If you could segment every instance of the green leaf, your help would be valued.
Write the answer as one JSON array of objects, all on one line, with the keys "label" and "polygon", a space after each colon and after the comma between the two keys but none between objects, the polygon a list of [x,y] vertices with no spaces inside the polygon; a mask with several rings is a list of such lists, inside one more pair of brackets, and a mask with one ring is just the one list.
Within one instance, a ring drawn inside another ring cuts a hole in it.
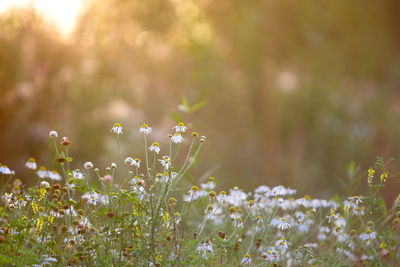
[{"label": "green leaf", "polygon": [[388,214],[387,213],[387,210],[385,202],[383,198],[382,197],[378,197],[377,202],[379,203],[377,203],[379,208],[383,214],[384,215]]},{"label": "green leaf", "polygon": [[348,178],[352,179],[354,177],[355,167],[355,163],[353,159],[349,164],[347,171]]}]

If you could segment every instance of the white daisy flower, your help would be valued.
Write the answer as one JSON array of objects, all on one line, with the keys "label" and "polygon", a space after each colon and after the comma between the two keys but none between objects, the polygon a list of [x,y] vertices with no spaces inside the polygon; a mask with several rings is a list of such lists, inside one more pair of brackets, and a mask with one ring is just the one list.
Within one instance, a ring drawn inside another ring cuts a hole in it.
[{"label": "white daisy flower", "polygon": [[140,166],[141,160],[139,158],[135,158],[132,164],[132,165],[138,167],[136,168],[140,168]]},{"label": "white daisy flower", "polygon": [[175,143],[182,143],[184,139],[183,138],[181,134],[179,133],[175,133],[171,138],[172,142]]},{"label": "white daisy flower", "polygon": [[25,167],[32,170],[36,170],[37,169],[37,165],[34,158],[28,158],[30,159],[26,162]]},{"label": "white daisy flower", "polygon": [[92,169],[93,167],[93,163],[91,162],[86,162],[85,161],[84,168],[88,170],[88,169]]},{"label": "white daisy flower", "polygon": [[185,132],[187,128],[183,122],[179,122],[178,125],[177,125],[172,128],[176,130],[175,131],[178,133],[183,132],[183,133]]},{"label": "white daisy flower", "polygon": [[165,169],[169,169],[171,165],[171,161],[169,157],[170,156],[162,156],[164,157],[160,160],[159,158],[158,162],[159,160],[161,164]]},{"label": "white daisy flower", "polygon": [[245,254],[241,261],[241,264],[249,264],[249,266],[252,262],[250,254]]},{"label": "white daisy flower", "polygon": [[285,238],[281,238],[281,239],[277,241],[275,245],[277,249],[283,252],[285,252],[288,247],[288,244]]},{"label": "white daisy flower", "polygon": [[143,133],[147,135],[151,134],[152,129],[149,125],[148,127],[148,124],[144,123],[144,125],[143,123],[140,129],[140,133]]},{"label": "white daisy flower", "polygon": [[12,175],[16,173],[15,172],[11,170],[5,165],[2,165],[0,162],[0,174],[8,175]]},{"label": "white daisy flower", "polygon": [[43,166],[41,166],[36,172],[39,177],[39,178],[44,179],[44,178],[48,178],[49,174],[45,167]]},{"label": "white daisy flower", "polygon": [[376,232],[374,232],[370,229],[368,228],[365,233],[363,233],[359,235],[359,239],[363,241],[369,240],[376,239]]},{"label": "white daisy flower", "polygon": [[287,221],[285,218],[273,218],[271,221],[271,225],[272,225],[278,228],[278,229],[285,230],[291,228],[291,226]]},{"label": "white daisy flower", "polygon": [[225,202],[226,198],[226,193],[225,191],[221,191],[218,195],[217,197],[217,201],[221,203]]},{"label": "white daisy flower", "polygon": [[242,205],[243,201],[245,201],[247,198],[247,194],[242,191],[243,190],[238,189],[238,187],[234,187],[234,189],[231,189],[228,196],[226,197],[226,201],[233,206],[237,207]]},{"label": "white daisy flower", "polygon": [[49,172],[51,171],[48,171],[48,178],[52,179],[50,180],[58,181],[62,180],[62,178],[56,170],[52,170],[54,171]]},{"label": "white daisy flower", "polygon": [[115,133],[119,135],[122,134],[122,128],[121,124],[117,123],[115,123],[112,128],[111,130],[114,134]]},{"label": "white daisy flower", "polygon": [[149,148],[150,151],[154,151],[157,155],[160,151],[160,148],[158,143],[157,142],[153,142],[153,143]]},{"label": "white daisy flower", "polygon": [[347,198],[351,201],[350,202],[356,203],[355,204],[357,205],[361,203],[362,203],[362,198],[364,197],[360,196],[356,196],[358,195]]}]

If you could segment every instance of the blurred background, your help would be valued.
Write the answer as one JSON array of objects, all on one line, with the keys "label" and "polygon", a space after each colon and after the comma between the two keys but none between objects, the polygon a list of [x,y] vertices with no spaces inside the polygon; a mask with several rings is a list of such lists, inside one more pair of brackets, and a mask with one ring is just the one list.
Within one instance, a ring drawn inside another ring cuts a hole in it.
[{"label": "blurred background", "polygon": [[[124,128],[122,153],[126,156],[143,156],[143,145],[138,129],[143,122],[149,123],[155,132],[151,138],[164,144],[175,123],[181,120],[208,139],[199,160],[190,175],[191,183],[198,184],[203,177],[211,174],[217,178],[221,191],[236,185],[249,191],[262,183],[271,186],[282,184],[314,197],[331,197],[336,192],[346,192],[339,180],[346,179],[352,159],[365,186],[367,168],[373,165],[377,156],[395,157],[390,169],[395,173],[400,165],[400,2],[396,0],[379,1],[359,0],[350,1],[238,0],[88,0],[0,0],[0,161],[16,171],[18,177],[28,183],[34,183],[36,178],[23,167],[29,156],[51,169],[57,167],[47,133],[53,129],[72,140],[70,149],[74,159],[73,166],[82,169],[84,161],[93,161],[95,165],[103,168],[118,159],[114,136],[109,133],[113,123],[120,122]],[[398,179],[392,178],[385,190],[387,200],[393,199],[400,185]]]}]

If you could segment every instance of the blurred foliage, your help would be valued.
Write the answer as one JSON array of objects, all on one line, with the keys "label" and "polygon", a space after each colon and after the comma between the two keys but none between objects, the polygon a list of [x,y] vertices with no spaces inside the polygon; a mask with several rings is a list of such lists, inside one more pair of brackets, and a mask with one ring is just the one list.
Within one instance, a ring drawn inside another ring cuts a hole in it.
[{"label": "blurred foliage", "polygon": [[[219,180],[221,189],[235,184],[250,190],[260,183],[291,185],[303,192],[312,191],[315,196],[330,196],[339,186],[338,180],[348,174],[346,168],[353,159],[356,165],[365,169],[373,163],[376,155],[399,158],[400,114],[400,5],[398,1],[304,1],[182,0],[105,0],[89,2],[70,38],[62,38],[52,26],[45,23],[33,10],[23,9],[3,13],[0,18],[0,121],[0,161],[9,164],[24,179],[23,163],[32,155],[41,163],[49,159],[47,133],[53,128],[72,139],[71,150],[81,158],[75,164],[80,168],[83,161],[92,160],[98,165],[104,164],[106,154],[115,153],[115,145],[110,135],[105,134],[115,121],[125,126],[122,141],[125,155],[141,155],[134,133],[143,121],[154,126],[154,139],[164,138],[174,120],[197,123],[196,128],[209,139],[198,165],[192,173],[193,183],[198,183],[205,171],[211,170]],[[386,193],[391,196],[390,185]]]}]

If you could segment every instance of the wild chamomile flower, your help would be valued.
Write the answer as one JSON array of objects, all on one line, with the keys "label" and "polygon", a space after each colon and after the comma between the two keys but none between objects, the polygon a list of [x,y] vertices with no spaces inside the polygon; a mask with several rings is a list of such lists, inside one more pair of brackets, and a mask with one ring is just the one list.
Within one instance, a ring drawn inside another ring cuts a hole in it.
[{"label": "wild chamomile flower", "polygon": [[172,142],[175,143],[182,143],[184,139],[183,138],[181,134],[179,133],[174,133],[174,134],[171,138]]},{"label": "wild chamomile flower", "polygon": [[154,151],[157,155],[160,151],[160,147],[158,143],[157,142],[153,142],[153,143],[149,148],[150,151]]},{"label": "wild chamomile flower", "polygon": [[288,247],[288,244],[285,238],[281,238],[281,239],[277,241],[275,245],[277,249],[283,252],[285,252]]},{"label": "wild chamomile flower", "polygon": [[256,224],[263,224],[264,222],[263,218],[261,216],[257,216],[255,219]]},{"label": "wild chamomile flower", "polygon": [[363,241],[376,239],[376,232],[372,231],[370,228],[366,228],[368,229],[363,233],[359,235],[359,239]]},{"label": "wild chamomile flower", "polygon": [[328,222],[331,223],[331,221],[334,221],[339,218],[339,214],[334,213],[336,212],[336,209],[331,209],[330,215],[326,216],[327,219],[328,217]]},{"label": "wild chamomile flower", "polygon": [[279,255],[275,249],[268,249],[268,250],[263,252],[262,255],[263,259],[267,261],[272,261],[270,262],[278,261],[279,257]]},{"label": "wild chamomile flower", "polygon": [[143,123],[140,129],[140,133],[143,133],[147,135],[151,134],[152,129],[148,124],[144,123],[144,125]]},{"label": "wild chamomile flower", "polygon": [[285,218],[273,218],[271,221],[271,225],[275,226],[279,229],[281,230],[285,230],[291,228],[291,226],[287,221]]},{"label": "wild chamomile flower", "polygon": [[220,191],[220,192],[217,197],[217,201],[221,203],[225,202],[226,198],[226,192],[224,191]]},{"label": "wild chamomile flower", "polygon": [[237,217],[235,218],[234,218],[233,222],[233,226],[237,228],[243,228],[244,226],[243,221],[241,217]]},{"label": "wild chamomile flower", "polygon": [[48,177],[48,172],[44,166],[41,166],[36,172],[39,177],[39,178],[43,179]]},{"label": "wild chamomile flower", "polygon": [[36,170],[37,169],[37,165],[34,158],[28,158],[30,159],[26,162],[25,167],[32,170]]},{"label": "wild chamomile flower", "polygon": [[354,209],[352,214],[356,216],[363,216],[364,214],[365,208],[363,207],[358,207]]},{"label": "wild chamomile flower", "polygon": [[141,160],[139,158],[135,158],[132,164],[132,165],[138,167],[136,168],[140,168],[140,166]]},{"label": "wild chamomile flower", "polygon": [[177,125],[172,128],[176,130],[175,131],[178,133],[183,132],[183,133],[185,132],[187,128],[183,122],[179,122],[178,125]]},{"label": "wild chamomile flower", "polygon": [[117,134],[118,135],[122,134],[122,128],[121,124],[117,123],[115,123],[112,128],[111,130],[112,132]]},{"label": "wild chamomile flower", "polygon": [[55,170],[54,170],[50,172],[49,170],[48,174],[48,178],[52,179],[50,180],[58,181],[62,180],[62,178],[59,173]]},{"label": "wild chamomile flower", "polygon": [[171,165],[171,161],[169,157],[170,156],[163,156],[161,160],[159,158],[158,162],[159,160],[161,164],[165,169],[169,169]]},{"label": "wild chamomile flower", "polygon": [[12,175],[16,173],[14,171],[9,169],[7,166],[8,165],[2,165],[0,162],[0,174],[8,175]]},{"label": "wild chamomile flower", "polygon": [[360,203],[362,203],[362,198],[364,197],[360,196],[356,196],[358,195],[354,196],[348,198],[350,202],[355,203],[357,205]]},{"label": "wild chamomile flower", "polygon": [[250,254],[245,254],[241,261],[241,264],[246,264],[250,265],[252,262],[252,260]]}]

